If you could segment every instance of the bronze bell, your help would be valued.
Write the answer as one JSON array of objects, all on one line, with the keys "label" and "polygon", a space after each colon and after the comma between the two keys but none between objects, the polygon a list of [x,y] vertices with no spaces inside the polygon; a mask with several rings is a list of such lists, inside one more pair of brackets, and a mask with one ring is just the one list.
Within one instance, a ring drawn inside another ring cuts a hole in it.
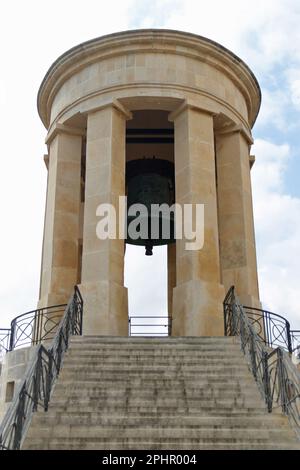
[{"label": "bronze bell", "polygon": [[[136,239],[132,239],[127,231],[127,238],[125,242],[136,245],[144,245],[146,249],[145,255],[152,255],[153,246],[174,243],[174,214],[172,212],[166,216],[160,213],[158,217],[150,213],[152,204],[166,204],[170,207],[175,202],[174,175],[174,163],[165,160],[154,158],[147,158],[129,161],[126,165],[127,207],[128,211],[133,204],[143,204],[147,209],[148,214],[147,219],[147,225],[148,229],[147,233],[143,233]],[[163,224],[168,224],[170,231],[167,238],[163,236],[162,230]],[[156,224],[158,237],[151,238],[152,226]],[[127,214],[127,229],[131,222],[136,218]],[[143,216],[139,219],[143,222]]]}]

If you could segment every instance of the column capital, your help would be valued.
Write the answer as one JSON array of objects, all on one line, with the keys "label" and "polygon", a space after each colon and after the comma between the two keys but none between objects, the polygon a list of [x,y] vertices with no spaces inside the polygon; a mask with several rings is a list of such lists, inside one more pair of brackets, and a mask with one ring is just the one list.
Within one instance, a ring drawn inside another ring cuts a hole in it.
[{"label": "column capital", "polygon": [[216,114],[210,110],[204,108],[197,105],[193,103],[191,103],[186,100],[184,100],[184,101],[178,108],[173,111],[168,115],[168,119],[170,122],[174,122],[181,113],[187,110],[191,110],[206,114],[213,116]]},{"label": "column capital", "polygon": [[120,112],[126,120],[131,120],[133,116],[131,112],[118,100],[110,100],[100,105],[90,109],[85,113],[87,114],[91,114],[99,111],[104,109],[112,107],[113,108]]},{"label": "column capital", "polygon": [[56,136],[60,134],[65,134],[79,136],[85,136],[86,132],[85,129],[68,126],[65,125],[61,123],[55,123],[51,128],[46,137],[45,142],[48,146]]},{"label": "column capital", "polygon": [[244,138],[249,145],[252,145],[254,142],[251,133],[246,127],[241,124],[234,124],[222,129],[215,129],[215,134],[219,136],[237,133],[240,133]]}]

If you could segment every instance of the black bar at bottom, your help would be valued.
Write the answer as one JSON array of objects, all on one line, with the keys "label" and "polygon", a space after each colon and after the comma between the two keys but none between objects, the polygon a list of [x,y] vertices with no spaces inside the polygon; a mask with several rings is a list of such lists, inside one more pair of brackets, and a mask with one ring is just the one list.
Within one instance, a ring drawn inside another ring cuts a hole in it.
[{"label": "black bar at bottom", "polygon": [[90,451],[4,451],[0,452],[0,464],[7,465],[14,462],[24,465],[35,462],[47,462],[47,468],[54,463],[59,463],[61,468],[62,463],[73,465],[75,463],[77,466],[82,464],[85,469],[109,468],[111,465],[126,468],[140,468],[146,465],[157,467],[164,465],[174,465],[195,468],[203,468],[204,463],[210,466],[206,468],[213,468],[214,464],[230,464],[230,468],[236,468],[240,470],[241,466],[241,459],[247,459],[247,463],[257,463],[259,458],[260,465],[265,458],[269,466],[271,465],[274,457],[274,463],[278,463],[278,459],[286,459],[288,453],[288,457],[295,458],[299,456],[297,451],[240,451],[228,451],[218,450],[214,451],[184,450],[180,451],[174,450],[167,451],[163,450],[136,450],[112,451],[108,450]]}]

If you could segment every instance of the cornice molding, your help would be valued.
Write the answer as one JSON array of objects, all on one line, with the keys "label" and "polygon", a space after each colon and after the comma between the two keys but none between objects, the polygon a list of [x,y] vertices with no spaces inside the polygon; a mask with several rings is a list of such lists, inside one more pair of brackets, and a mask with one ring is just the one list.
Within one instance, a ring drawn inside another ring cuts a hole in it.
[{"label": "cornice molding", "polygon": [[117,33],[97,38],[79,45],[71,49],[58,58],[49,69],[40,87],[38,95],[38,111],[44,124],[47,128],[50,123],[50,112],[53,100],[57,92],[66,80],[90,64],[106,58],[126,54],[149,52],[168,53],[195,58],[209,64],[229,77],[241,91],[247,104],[251,127],[254,123],[260,107],[261,93],[259,85],[254,75],[248,66],[238,57],[220,44],[206,38],[189,33],[170,30],[150,29],[148,30],[136,30]]}]

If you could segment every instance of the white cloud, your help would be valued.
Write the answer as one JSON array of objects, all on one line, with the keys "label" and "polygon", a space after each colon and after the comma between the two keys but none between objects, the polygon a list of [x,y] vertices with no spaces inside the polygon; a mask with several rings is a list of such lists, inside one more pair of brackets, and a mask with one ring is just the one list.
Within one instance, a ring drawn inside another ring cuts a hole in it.
[{"label": "white cloud", "polygon": [[[176,29],[181,29],[205,36],[220,42],[242,56],[246,61],[250,58],[251,65],[258,67],[264,71],[288,58],[300,60],[300,53],[298,47],[300,40],[299,22],[300,10],[298,0],[252,0],[251,7],[247,6],[239,0],[213,0],[209,2],[196,0],[177,1],[173,9],[169,1],[162,1],[160,3],[160,10],[168,10],[169,15],[162,25]],[[149,4],[153,2],[142,2],[136,1],[137,8],[142,4],[145,11],[145,3]],[[149,9],[149,16],[153,11]]]},{"label": "white cloud", "polygon": [[261,300],[266,308],[283,315],[287,316],[294,328],[300,328],[299,294],[300,276],[299,264],[300,254],[300,198],[292,197],[285,192],[284,185],[284,174],[290,158],[290,150],[287,144],[278,146],[263,140],[257,139],[253,148],[257,161],[252,171],[255,224],[256,232]]},{"label": "white cloud", "polygon": [[278,145],[261,139],[256,139],[255,144],[252,149],[257,156],[257,161],[253,168],[252,175],[254,177],[254,181],[253,181],[255,193],[259,195],[262,193],[273,191],[282,191],[284,179],[284,172],[286,169],[290,159],[290,146],[287,144]]},{"label": "white cloud", "polygon": [[286,71],[286,75],[289,87],[291,98],[291,100],[295,107],[299,109],[300,111],[300,67],[299,69],[295,68],[291,68]]},{"label": "white cloud", "polygon": [[285,131],[290,128],[290,122],[287,120],[286,115],[290,102],[290,97],[286,94],[286,90],[277,89],[273,90],[269,90],[265,87],[262,91],[262,103],[261,107],[260,112],[257,119],[256,127],[263,128],[267,127],[274,126],[281,131]]},{"label": "white cloud", "polygon": [[[256,129],[274,126],[279,130],[285,132],[294,130],[300,125],[299,118],[292,122],[288,117],[292,108],[299,105],[300,98],[299,85],[300,63],[300,27],[300,5],[298,0],[252,0],[250,9],[245,7],[245,3],[239,0],[213,0],[206,2],[195,0],[178,0],[173,3],[168,0],[154,1],[144,1],[136,0],[134,17],[140,27],[163,27],[184,30],[205,36],[219,42],[240,56],[254,71],[262,85],[263,97],[261,111],[256,125]],[[287,83],[287,77],[283,71],[292,67],[294,75],[299,77]]]}]

